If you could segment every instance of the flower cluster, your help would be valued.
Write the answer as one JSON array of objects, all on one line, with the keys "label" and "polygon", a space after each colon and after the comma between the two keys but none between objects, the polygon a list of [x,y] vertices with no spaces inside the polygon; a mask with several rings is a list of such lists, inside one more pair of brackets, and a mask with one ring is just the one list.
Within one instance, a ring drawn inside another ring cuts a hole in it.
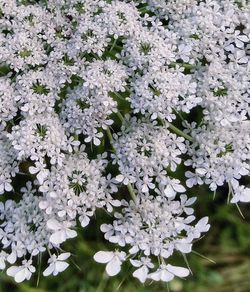
[{"label": "flower cluster", "polygon": [[[250,188],[243,184],[241,178],[250,174],[250,108],[249,85],[250,53],[250,7],[247,1],[221,0],[142,0],[138,1],[72,0],[0,0],[0,196],[0,268],[19,282],[30,279],[42,259],[47,257],[48,265],[43,272],[43,276],[56,275],[68,267],[69,252],[61,253],[64,242],[77,236],[77,226],[86,227],[98,208],[107,211],[114,222],[103,223],[100,227],[105,239],[115,245],[115,251],[98,251],[94,256],[95,261],[106,264],[106,272],[111,276],[118,274],[124,261],[134,268],[133,276],[143,283],[148,279],[169,282],[175,277],[187,277],[191,272],[189,267],[171,265],[171,256],[178,252],[184,256],[192,251],[193,242],[210,229],[207,216],[196,219],[193,206],[196,197],[190,197],[187,188],[206,183],[214,193],[219,186],[228,185],[230,203],[250,202]],[[186,180],[178,176],[180,164],[185,171]]]}]

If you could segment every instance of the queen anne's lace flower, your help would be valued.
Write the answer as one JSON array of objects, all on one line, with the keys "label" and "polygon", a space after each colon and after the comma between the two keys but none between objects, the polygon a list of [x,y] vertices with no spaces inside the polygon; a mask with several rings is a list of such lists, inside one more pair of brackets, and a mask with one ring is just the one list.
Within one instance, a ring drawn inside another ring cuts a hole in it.
[{"label": "queen anne's lace flower", "polygon": [[65,271],[64,270],[70,265],[64,261],[70,257],[70,253],[63,253],[58,256],[57,256],[54,254],[50,257],[48,261],[49,265],[44,271],[43,274],[44,276],[48,276],[52,273],[55,277],[58,273]]},{"label": "queen anne's lace flower", "polygon": [[35,268],[35,267],[31,265],[32,261],[31,260],[27,261],[26,260],[22,261],[22,266],[13,266],[7,269],[7,275],[14,277],[15,280],[18,284],[26,279],[29,280],[31,277],[32,273],[34,273],[36,269]]},{"label": "queen anne's lace flower", "polygon": [[[138,1],[68,0],[29,1],[0,0],[0,193],[1,197],[0,208],[0,269],[4,270],[18,282],[29,280],[36,269],[36,257],[46,253],[49,258],[47,267],[43,272],[44,276],[61,273],[70,265],[65,261],[71,256],[68,252],[58,253],[65,241],[77,237],[77,225],[88,226],[97,209],[103,209],[111,215],[113,222],[101,223],[101,229],[105,239],[115,245],[114,251],[98,251],[93,258],[98,262],[106,264],[106,271],[109,276],[118,275],[125,260],[134,268],[132,275],[142,283],[152,280],[169,282],[175,277],[186,277],[191,273],[188,268],[170,265],[173,253],[190,253],[195,240],[209,230],[208,217],[196,219],[192,206],[196,199],[186,194],[186,187],[205,184],[213,191],[227,183],[229,190],[228,202],[250,202],[250,187],[241,183],[243,177],[249,177],[250,168],[249,43],[250,37],[249,6],[245,1],[223,0],[204,1],[190,0],[142,0]],[[185,168],[186,179],[178,177],[177,168]]]},{"label": "queen anne's lace flower", "polygon": [[[114,136],[113,146],[117,153],[112,154],[113,162],[118,164],[120,173],[116,178],[117,182],[122,182],[127,185],[129,183],[135,183],[142,192],[146,192],[150,189],[154,189],[153,177],[158,178],[160,173],[169,166],[172,171],[175,171],[178,164],[180,164],[181,160],[180,156],[187,151],[184,143],[184,138],[178,137],[170,132],[167,128],[158,126],[156,122],[142,122],[133,118],[132,120],[126,120],[121,132]],[[180,186],[179,190],[183,191]],[[161,181],[161,185],[163,185],[163,181]],[[178,192],[178,188],[176,185],[176,189]]]},{"label": "queen anne's lace flower", "polygon": [[173,266],[169,264],[165,265],[166,264],[162,264],[156,271],[148,275],[148,278],[156,281],[160,281],[168,282],[172,280],[175,276],[182,277],[187,277],[189,274],[189,270],[186,268],[175,266]]},{"label": "queen anne's lace flower", "polygon": [[125,252],[117,252],[119,251],[114,252],[102,251],[98,251],[94,256],[95,261],[101,263],[107,263],[106,267],[106,271],[109,276],[114,276],[119,273],[121,269],[121,265],[124,260],[125,260],[126,254]]}]

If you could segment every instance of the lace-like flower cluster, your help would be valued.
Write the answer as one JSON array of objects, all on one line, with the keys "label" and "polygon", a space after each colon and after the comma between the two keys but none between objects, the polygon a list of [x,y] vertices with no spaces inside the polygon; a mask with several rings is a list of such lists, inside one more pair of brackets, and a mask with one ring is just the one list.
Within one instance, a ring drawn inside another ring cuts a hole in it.
[{"label": "lace-like flower cluster", "polygon": [[[105,224],[101,225],[101,229],[105,234],[105,239],[122,247],[130,246],[128,253],[134,257],[130,261],[133,266],[137,267],[143,265],[144,269],[137,270],[134,274],[141,282],[145,282],[147,278],[158,280],[156,274],[167,267],[164,260],[170,257],[175,250],[185,254],[191,252],[193,240],[200,237],[202,232],[205,232],[209,230],[208,218],[204,216],[194,227],[189,224],[194,221],[193,210],[190,206],[195,200],[195,198],[187,199],[187,195],[181,195],[178,201],[175,196],[167,198],[156,189],[157,196],[153,197],[149,195],[139,195],[135,202],[131,202],[122,201],[123,208],[121,213],[114,213],[115,219],[113,225]],[[152,256],[161,258],[162,264],[156,272],[148,273],[154,266],[151,262]],[[107,271],[110,275],[115,269],[115,265],[110,272],[107,265]],[[186,272],[185,276],[189,274],[188,270],[183,268]],[[147,262],[140,265],[140,260]],[[170,279],[162,279],[166,281],[173,279],[173,277]],[[138,260],[133,259],[137,256]],[[140,254],[143,253],[145,257]],[[97,253],[96,255],[99,262]]]},{"label": "lace-like flower cluster", "polygon": [[168,184],[168,180],[161,180],[165,173],[168,167],[171,171],[176,171],[177,165],[181,163],[180,155],[186,152],[186,148],[184,143],[184,138],[178,137],[167,129],[161,126],[158,126],[156,122],[142,122],[134,118],[125,121],[126,126],[122,126],[122,132],[118,133],[118,135],[114,135],[113,145],[115,150],[115,154],[111,154],[114,163],[118,164],[120,173],[116,178],[117,182],[122,182],[126,185],[133,182],[142,192],[146,192],[150,189],[154,189],[157,182],[162,186]]},{"label": "lace-like flower cluster", "polygon": [[[83,0],[0,0],[0,196],[0,267],[18,282],[29,280],[36,271],[37,259],[48,257],[48,265],[43,272],[43,276],[56,275],[68,267],[69,252],[61,253],[64,242],[76,237],[78,225],[87,226],[98,208],[110,213],[110,222],[103,222],[101,229],[106,240],[115,245],[114,251],[98,251],[93,258],[98,262],[106,264],[106,271],[111,277],[120,272],[122,263],[128,261],[135,269],[133,276],[143,283],[148,279],[169,282],[175,277],[187,277],[191,268],[171,265],[171,258],[176,253],[190,253],[194,242],[209,230],[208,217],[196,219],[192,205],[196,199],[189,198],[185,188],[205,184],[213,191],[224,185],[228,185],[231,203],[250,202],[250,187],[242,183],[242,177],[250,177],[250,100],[249,95],[250,41],[249,5],[245,1],[223,0],[172,0],[168,1],[154,0],[127,1]],[[185,180],[180,174],[185,169]]]}]

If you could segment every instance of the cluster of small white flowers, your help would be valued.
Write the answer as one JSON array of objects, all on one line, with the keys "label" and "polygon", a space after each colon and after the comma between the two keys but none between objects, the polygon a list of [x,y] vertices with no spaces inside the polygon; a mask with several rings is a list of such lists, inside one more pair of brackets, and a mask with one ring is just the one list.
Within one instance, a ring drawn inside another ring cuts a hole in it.
[{"label": "cluster of small white flowers", "polygon": [[125,120],[125,125],[121,128],[122,132],[114,135],[113,145],[115,150],[115,154],[111,154],[114,163],[118,164],[120,173],[116,178],[117,182],[122,182],[126,185],[130,184],[135,184],[137,188],[143,192],[147,192],[151,189],[154,189],[156,184],[160,186],[161,189],[168,186],[175,185],[174,189],[185,192],[185,188],[181,186],[178,187],[178,180],[167,177],[167,168],[174,172],[177,168],[177,165],[181,163],[180,155],[186,152],[186,149],[183,137],[178,137],[174,134],[170,132],[167,128],[157,125],[156,121],[150,122],[146,121],[142,122],[134,117],[135,118]]},{"label": "cluster of small white flowers", "polygon": [[[140,273],[138,270],[132,274],[144,283],[147,279],[161,280],[156,277],[156,273],[166,268],[165,259],[169,258],[175,250],[185,254],[191,252],[193,240],[199,238],[202,232],[206,232],[209,228],[208,219],[206,216],[193,226],[188,225],[196,218],[192,215],[194,210],[189,207],[195,200],[195,198],[187,199],[187,195],[180,195],[180,202],[174,195],[168,198],[158,190],[156,190],[157,196],[153,197],[148,194],[139,194],[135,201],[122,201],[123,208],[121,213],[115,213],[114,216],[116,219],[112,225],[108,224],[102,224],[101,229],[105,234],[105,239],[122,247],[126,245],[131,246],[128,253],[134,257],[130,261],[133,266],[137,267],[137,262],[143,261],[147,260],[147,266],[151,269],[155,266],[151,262],[152,256],[159,257],[162,263],[157,272],[149,273],[149,269],[140,269]],[[189,274],[189,270],[185,268],[180,269],[185,271],[185,276]],[[100,255],[95,259],[99,262],[103,260]],[[114,273],[119,271],[115,271],[115,266],[112,267]],[[161,279],[168,281],[172,279]],[[135,261],[136,256],[140,257]],[[145,257],[142,257],[141,251]]]},{"label": "cluster of small white flowers", "polygon": [[[66,261],[70,256],[69,252],[60,253],[63,242],[77,236],[76,227],[88,225],[97,208],[107,210],[114,218],[113,224],[101,224],[105,239],[117,246],[115,251],[98,251],[93,258],[98,262],[105,263],[108,275],[113,276],[120,272],[122,263],[127,260],[135,269],[133,276],[143,283],[148,279],[169,282],[175,277],[186,277],[191,272],[189,268],[174,266],[167,261],[175,252],[185,254],[191,252],[193,243],[209,230],[208,218],[204,217],[197,221],[192,206],[196,198],[188,198],[185,187],[207,184],[212,191],[227,183],[231,202],[250,202],[250,188],[240,183],[241,178],[250,174],[250,99],[249,95],[250,47],[250,5],[243,0],[168,0],[114,1],[96,0],[0,0],[0,193],[1,197],[0,208],[0,269],[7,269],[7,274],[19,282],[30,279],[40,262],[42,253],[48,255],[48,266],[43,272],[44,277],[64,271],[69,265]],[[179,165],[186,166],[186,182],[174,177]]]},{"label": "cluster of small white flowers", "polygon": [[113,120],[108,117],[113,113],[117,111],[117,104],[109,94],[109,92],[120,91],[125,91],[124,87],[127,76],[125,66],[111,60],[105,61],[96,61],[89,64],[84,71],[79,74],[82,79],[83,85],[75,88],[68,94],[67,99],[63,102],[60,116],[63,122],[64,127],[71,133],[80,134],[87,136],[84,141],[89,142],[93,141],[95,145],[100,145],[100,140],[103,136],[102,132],[97,130],[100,128],[105,129],[113,123]]},{"label": "cluster of small white flowers", "polygon": [[16,177],[15,176],[19,171],[18,163],[16,162],[17,152],[12,148],[11,144],[6,135],[7,134],[4,130],[2,126],[0,124],[0,195],[1,195],[12,190],[13,189],[12,184],[12,177]]},{"label": "cluster of small white flowers", "polygon": [[10,79],[4,77],[0,77],[0,105],[1,103],[0,112],[0,123],[11,120],[16,115],[17,109],[16,103],[16,99],[13,87],[12,87]]}]

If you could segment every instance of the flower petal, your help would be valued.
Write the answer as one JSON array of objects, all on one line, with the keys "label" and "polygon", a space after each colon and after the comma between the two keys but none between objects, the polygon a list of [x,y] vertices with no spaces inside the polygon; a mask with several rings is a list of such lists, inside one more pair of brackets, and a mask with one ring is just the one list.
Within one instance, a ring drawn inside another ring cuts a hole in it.
[{"label": "flower petal", "polygon": [[106,271],[109,276],[114,276],[118,274],[120,272],[121,268],[121,262],[117,256],[116,256],[107,264],[106,269]]},{"label": "flower petal", "polygon": [[138,279],[139,279],[140,282],[143,283],[146,281],[148,273],[148,268],[146,266],[142,266],[142,267],[138,269],[135,272],[134,270],[133,276]]},{"label": "flower petal", "polygon": [[49,239],[51,243],[57,245],[65,241],[66,239],[65,232],[62,231],[58,231],[54,233],[50,236],[50,239]]},{"label": "flower petal", "polygon": [[51,264],[44,270],[43,275],[44,276],[48,276],[52,274],[55,268],[55,265],[53,264]]},{"label": "flower petal", "polygon": [[57,220],[53,219],[49,219],[47,222],[47,227],[52,230],[57,230],[61,229],[61,225]]},{"label": "flower petal", "polygon": [[63,272],[69,265],[67,262],[59,261],[58,260],[55,264],[55,270],[59,272]]},{"label": "flower petal", "polygon": [[22,268],[21,270],[17,272],[14,278],[17,283],[21,283],[22,282],[27,278],[30,276],[28,275],[32,273],[29,272],[28,274],[27,271],[28,273],[27,269],[26,268]]},{"label": "flower petal", "polygon": [[97,252],[94,256],[94,260],[99,263],[107,263],[112,260],[113,256],[114,258],[114,253],[112,252],[104,251],[101,251]]},{"label": "flower petal", "polygon": [[68,252],[67,253],[63,253],[58,256],[58,260],[63,261],[69,258],[71,254]]},{"label": "flower petal", "polygon": [[189,275],[190,271],[186,268],[181,267],[177,266],[173,266],[169,264],[167,266],[167,270],[173,274],[179,277],[187,277]]},{"label": "flower petal", "polygon": [[10,267],[9,267],[6,272],[8,276],[14,277],[16,274],[17,273],[22,269],[22,267],[14,266]]}]

